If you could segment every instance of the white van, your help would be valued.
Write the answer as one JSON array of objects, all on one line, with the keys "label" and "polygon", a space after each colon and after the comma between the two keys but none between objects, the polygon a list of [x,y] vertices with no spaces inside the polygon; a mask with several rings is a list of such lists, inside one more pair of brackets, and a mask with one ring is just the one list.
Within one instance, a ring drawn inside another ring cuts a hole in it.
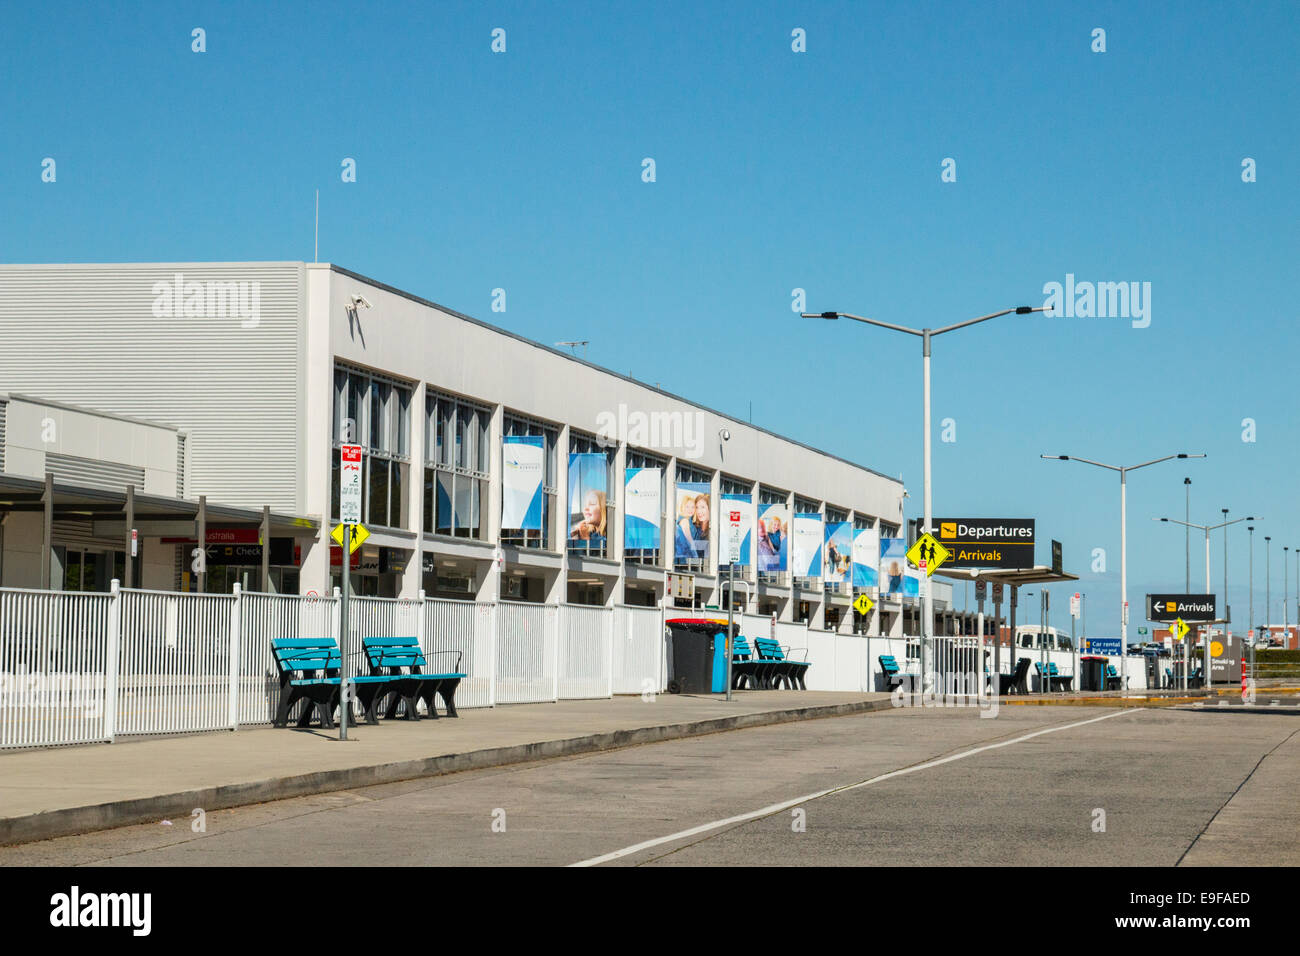
[{"label": "white van", "polygon": [[1073,646],[1070,636],[1061,632],[1057,628],[1049,627],[1044,631],[1039,625],[1017,625],[1015,632],[1015,643],[1018,648],[1039,649],[1045,647],[1050,650],[1073,651]]}]

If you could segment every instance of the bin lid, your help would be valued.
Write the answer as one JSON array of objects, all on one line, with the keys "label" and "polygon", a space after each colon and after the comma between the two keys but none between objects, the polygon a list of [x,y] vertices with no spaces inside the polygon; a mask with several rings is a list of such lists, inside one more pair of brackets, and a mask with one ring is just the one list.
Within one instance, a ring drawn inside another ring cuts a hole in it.
[{"label": "bin lid", "polygon": [[724,620],[690,618],[688,619],[673,619],[666,621],[667,625],[676,630],[712,634],[726,631],[728,623]]}]

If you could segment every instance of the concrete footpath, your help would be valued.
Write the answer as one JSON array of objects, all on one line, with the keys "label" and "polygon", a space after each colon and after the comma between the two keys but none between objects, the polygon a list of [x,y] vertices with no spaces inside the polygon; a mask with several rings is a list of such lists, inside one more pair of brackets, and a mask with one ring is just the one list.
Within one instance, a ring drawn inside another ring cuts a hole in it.
[{"label": "concrete footpath", "polygon": [[0,846],[166,819],[187,822],[193,808],[212,810],[453,772],[579,754],[750,727],[892,709],[891,695],[800,691],[740,691],[729,704],[723,696],[659,695],[652,701],[631,697],[462,710],[459,719],[384,722],[350,728],[348,742],[337,741],[337,731],[260,728],[158,738],[120,738],[117,743],[0,753]]}]

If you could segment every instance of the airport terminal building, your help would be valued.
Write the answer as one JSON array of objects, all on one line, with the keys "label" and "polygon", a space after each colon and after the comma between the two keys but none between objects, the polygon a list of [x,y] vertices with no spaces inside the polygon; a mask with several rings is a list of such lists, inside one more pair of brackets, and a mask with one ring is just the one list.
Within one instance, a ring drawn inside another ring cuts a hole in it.
[{"label": "airport terminal building", "polygon": [[[329,535],[338,522],[341,445],[361,444],[363,523],[371,535],[350,560],[349,579],[356,594],[601,605],[724,605],[730,533],[739,545],[737,597],[750,611],[829,630],[900,636],[918,633],[914,580],[891,560],[905,530],[900,481],[335,266],[316,262],[0,265],[0,587],[106,590],[112,578],[147,589],[227,592],[237,580],[245,589],[321,594],[340,584],[343,556]],[[936,609],[951,615],[951,587],[936,583]],[[861,592],[877,603],[866,617],[851,610]]]}]

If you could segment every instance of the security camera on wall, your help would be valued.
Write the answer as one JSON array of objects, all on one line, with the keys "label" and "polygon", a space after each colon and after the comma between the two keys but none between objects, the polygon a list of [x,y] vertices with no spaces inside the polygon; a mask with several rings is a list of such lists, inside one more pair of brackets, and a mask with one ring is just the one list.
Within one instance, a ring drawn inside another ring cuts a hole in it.
[{"label": "security camera on wall", "polygon": [[368,310],[372,308],[372,304],[364,296],[359,294],[356,294],[351,297],[351,301],[353,308],[363,308]]},{"label": "security camera on wall", "polygon": [[730,437],[730,433],[728,429],[722,428],[719,432],[719,436],[722,441],[729,441]]}]

